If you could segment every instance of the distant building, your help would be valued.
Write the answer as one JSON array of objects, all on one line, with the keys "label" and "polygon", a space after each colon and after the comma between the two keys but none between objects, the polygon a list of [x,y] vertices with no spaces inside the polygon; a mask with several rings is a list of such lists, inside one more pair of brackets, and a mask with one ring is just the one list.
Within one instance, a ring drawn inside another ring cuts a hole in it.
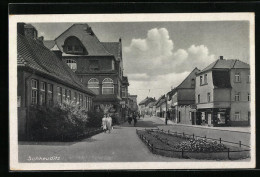
[{"label": "distant building", "polygon": [[106,108],[110,108],[110,112],[115,113],[116,117],[123,119],[124,115],[125,115],[122,104],[123,98],[127,98],[127,88],[129,84],[127,79],[124,75],[121,38],[116,42],[100,42],[91,27],[85,23],[75,23],[61,34],[53,41],[44,41],[44,45],[55,52],[61,52],[61,57],[62,59],[80,79],[82,83],[95,93],[97,95],[93,101],[94,108],[97,110]]},{"label": "distant building", "polygon": [[166,115],[166,110],[167,106],[166,102],[167,102],[165,95],[162,95],[154,104],[154,105],[156,108],[156,116],[161,117],[165,117]]},{"label": "distant building", "polygon": [[155,100],[155,98],[150,97],[146,97],[145,99],[141,101],[138,105],[139,105],[139,113],[142,115],[148,114],[148,112],[149,106],[147,110],[147,106],[150,102],[154,102]]},{"label": "distant building", "polygon": [[167,95],[168,101],[167,100],[168,106],[167,104],[168,109],[170,112],[170,119],[174,121],[175,123],[192,124],[196,124],[196,120],[195,97],[196,74],[200,71],[198,68],[194,68],[191,72],[177,87],[170,91]]},{"label": "distant building", "polygon": [[17,73],[18,81],[17,91],[18,103],[18,139],[26,139],[27,135],[30,133],[27,127],[28,122],[32,119],[29,115],[31,105],[53,106],[57,104],[62,103],[65,101],[74,101],[87,110],[92,110],[93,98],[95,97],[95,93],[83,85],[75,74],[71,70],[67,64],[66,64],[51,51],[42,44],[42,38],[38,38],[38,32],[31,24],[18,23],[17,46],[17,63],[18,75]]},{"label": "distant building", "polygon": [[134,111],[138,111],[137,99],[137,95],[130,95],[129,93],[128,98],[130,101],[131,99],[130,110]]},{"label": "distant building", "polygon": [[234,126],[250,125],[250,65],[238,60],[227,60],[220,56],[220,59],[217,60],[198,73],[196,77],[196,87],[195,91],[196,97],[196,104],[198,113],[197,116],[197,123],[200,124],[212,126],[225,126],[229,125]]}]

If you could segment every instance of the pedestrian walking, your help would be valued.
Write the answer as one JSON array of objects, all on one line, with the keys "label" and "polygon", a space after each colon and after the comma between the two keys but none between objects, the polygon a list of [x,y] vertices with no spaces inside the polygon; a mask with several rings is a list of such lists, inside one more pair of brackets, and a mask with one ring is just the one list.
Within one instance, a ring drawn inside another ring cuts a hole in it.
[{"label": "pedestrian walking", "polygon": [[105,133],[106,133],[107,129],[107,122],[106,124],[107,120],[107,117],[105,113],[104,116],[102,119],[102,128]]},{"label": "pedestrian walking", "polygon": [[136,112],[134,112],[133,117],[134,122],[134,126],[136,126],[137,120],[137,116]]},{"label": "pedestrian walking", "polygon": [[110,115],[109,113],[106,119],[108,119],[106,121],[106,125],[107,129],[109,132],[110,134],[112,127],[112,119]]},{"label": "pedestrian walking", "polygon": [[132,113],[129,113],[128,116],[128,121],[129,125],[131,125],[132,119]]}]

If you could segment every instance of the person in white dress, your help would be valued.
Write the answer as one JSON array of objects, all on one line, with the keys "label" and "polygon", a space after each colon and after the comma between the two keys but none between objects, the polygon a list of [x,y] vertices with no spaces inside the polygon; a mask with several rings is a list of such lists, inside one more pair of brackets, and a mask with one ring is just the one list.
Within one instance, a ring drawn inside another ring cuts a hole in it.
[{"label": "person in white dress", "polygon": [[105,113],[104,116],[102,119],[102,128],[105,133],[106,133],[107,129],[107,117]]},{"label": "person in white dress", "polygon": [[107,118],[106,122],[107,124],[106,125],[107,129],[109,132],[110,134],[112,127],[112,119],[109,113],[107,117],[106,120]]}]

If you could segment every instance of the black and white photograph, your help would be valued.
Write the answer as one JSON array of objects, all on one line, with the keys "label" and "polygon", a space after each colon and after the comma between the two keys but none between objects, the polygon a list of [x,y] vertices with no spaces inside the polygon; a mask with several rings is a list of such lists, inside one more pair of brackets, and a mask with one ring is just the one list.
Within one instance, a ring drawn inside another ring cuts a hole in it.
[{"label": "black and white photograph", "polygon": [[20,15],[9,16],[9,82],[10,93],[9,97],[10,115],[10,170],[79,170],[116,169],[188,169],[255,168],[255,48],[254,13],[241,13],[171,14],[128,14]]}]

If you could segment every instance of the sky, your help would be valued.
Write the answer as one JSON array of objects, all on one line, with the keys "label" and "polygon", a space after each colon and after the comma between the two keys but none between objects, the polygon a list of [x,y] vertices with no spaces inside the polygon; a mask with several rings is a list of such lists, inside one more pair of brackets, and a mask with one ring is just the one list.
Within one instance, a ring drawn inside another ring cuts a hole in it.
[{"label": "sky", "polygon": [[[114,22],[88,23],[92,28],[99,40],[103,42],[113,42],[118,41],[121,37],[123,48],[123,53],[124,75],[128,76],[129,84],[129,93],[137,96],[138,103],[148,96],[158,98],[180,84],[195,67],[202,69],[223,55],[225,59],[237,59],[249,63],[250,58],[249,51],[249,21],[215,21],[213,22]],[[44,36],[44,40],[53,40],[74,23],[31,23],[38,31],[38,36]]]}]

